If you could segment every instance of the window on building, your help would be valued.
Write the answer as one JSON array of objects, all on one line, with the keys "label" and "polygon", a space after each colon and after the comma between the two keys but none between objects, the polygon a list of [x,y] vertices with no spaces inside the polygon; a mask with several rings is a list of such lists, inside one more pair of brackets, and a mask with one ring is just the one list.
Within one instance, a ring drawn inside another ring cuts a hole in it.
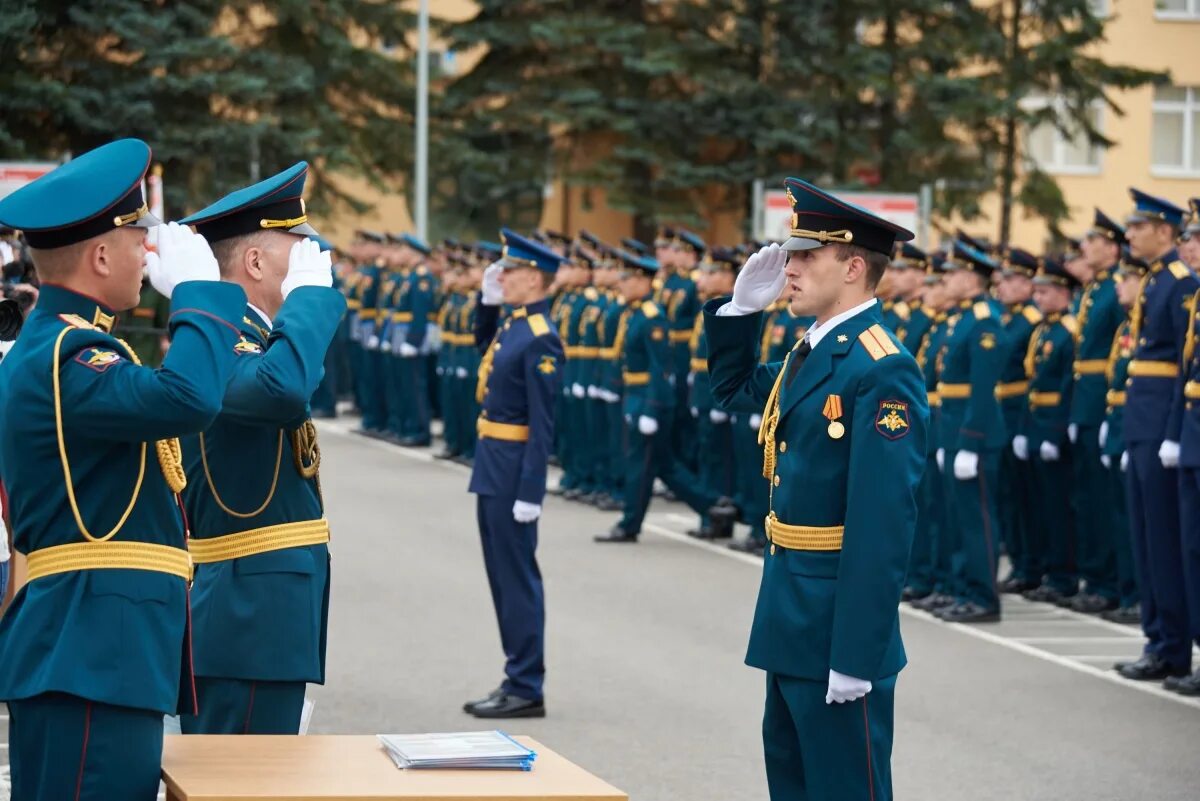
[{"label": "window on building", "polygon": [[1200,88],[1190,87],[1156,87],[1153,105],[1152,157],[1152,168],[1158,174],[1191,176],[1200,174]]},{"label": "window on building", "polygon": [[[1044,172],[1066,174],[1087,174],[1099,172],[1100,168],[1101,148],[1090,143],[1082,130],[1065,135],[1049,120],[1033,126],[1026,131],[1027,154]],[[1095,103],[1089,110],[1090,124],[1097,129],[1101,129],[1103,109],[1101,103]],[[1022,104],[1028,110],[1044,108],[1052,103],[1048,98],[1027,98]],[[1061,119],[1065,113],[1062,100],[1054,100],[1054,104]]]},{"label": "window on building", "polygon": [[1200,18],[1200,0],[1155,0],[1155,17],[1162,19]]}]

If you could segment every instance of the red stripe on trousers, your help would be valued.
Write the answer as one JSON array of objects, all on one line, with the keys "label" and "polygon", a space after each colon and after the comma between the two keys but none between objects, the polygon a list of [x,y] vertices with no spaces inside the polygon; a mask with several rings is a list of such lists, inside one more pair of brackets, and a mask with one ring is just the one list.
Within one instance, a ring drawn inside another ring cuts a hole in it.
[{"label": "red stripe on trousers", "polygon": [[257,682],[252,682],[248,706],[244,722],[243,734],[248,734],[250,729],[252,712],[254,703],[254,699]]},{"label": "red stripe on trousers", "polygon": [[85,728],[81,752],[81,756],[75,795],[75,801],[79,801],[81,795],[87,749],[90,733],[90,720],[92,708],[92,702],[88,701],[85,716]]},{"label": "red stripe on trousers", "polygon": [[864,729],[866,744],[867,766],[867,777],[870,797],[871,801],[874,801],[873,766],[871,750],[871,740],[869,724],[868,707],[868,701],[865,695],[863,701]]}]

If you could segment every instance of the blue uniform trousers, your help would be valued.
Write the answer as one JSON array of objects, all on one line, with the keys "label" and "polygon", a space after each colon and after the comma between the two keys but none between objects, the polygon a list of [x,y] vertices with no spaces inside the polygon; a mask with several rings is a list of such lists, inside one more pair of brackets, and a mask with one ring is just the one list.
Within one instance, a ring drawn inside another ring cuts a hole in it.
[{"label": "blue uniform trousers", "polygon": [[477,496],[477,516],[486,571],[499,626],[502,646],[506,657],[504,691],[521,698],[540,701],[543,697],[545,616],[543,583],[536,557],[538,533],[537,523],[517,523],[511,514],[515,498],[510,496]]},{"label": "blue uniform trousers", "polygon": [[313,414],[331,416],[336,414],[336,405],[338,388],[337,384],[340,366],[339,361],[339,354],[340,346],[335,338],[326,352],[323,368],[324,372],[321,380],[311,399],[311,406]]},{"label": "blue uniform trousers", "polygon": [[391,357],[377,350],[364,350],[360,386],[362,418],[362,425],[366,430],[381,431],[386,429],[388,411],[385,395],[385,363]]},{"label": "blue uniform trousers", "polygon": [[401,397],[402,383],[400,359],[392,352],[382,354],[381,359],[384,370],[383,390],[384,402],[386,409],[386,430],[391,434],[398,437],[403,436],[403,403]]},{"label": "blue uniform trousers", "polygon": [[1182,563],[1178,471],[1164,469],[1158,455],[1159,443],[1152,441],[1130,444],[1127,478],[1129,513],[1134,555],[1140,577],[1142,626],[1147,639],[1146,652],[1155,654],[1176,669],[1188,668],[1191,663],[1191,643]]},{"label": "blue uniform trousers", "polygon": [[1182,563],[1187,602],[1187,609],[1190,626],[1190,635],[1193,641],[1200,645],[1200,468],[1181,468],[1180,472],[1181,522],[1181,535]]},{"label": "blue uniform trousers", "polygon": [[1031,553],[1034,504],[1030,462],[1018,460],[1011,448],[1007,447],[1000,452],[999,483],[997,497],[998,517],[1005,547],[1011,563],[1011,575],[1022,580],[1037,582],[1041,575],[1041,566],[1031,562],[1038,555]]},{"label": "blue uniform trousers", "polygon": [[697,478],[675,459],[671,449],[671,432],[661,426],[653,436],[645,436],[636,429],[636,421],[627,422],[625,461],[628,470],[624,495],[624,513],[619,525],[625,532],[639,534],[649,505],[656,476],[661,479],[678,499],[685,503],[695,512],[702,514],[717,501],[717,497],[700,486]]},{"label": "blue uniform trousers", "polygon": [[608,421],[605,404],[601,399],[588,397],[584,401],[584,431],[588,446],[588,455],[590,466],[592,491],[601,493],[612,494],[610,471],[611,462],[607,448],[609,442],[607,429]]},{"label": "blue uniform trousers", "polygon": [[1133,554],[1129,515],[1127,510],[1125,473],[1120,468],[1118,456],[1113,456],[1111,466],[1105,469],[1106,491],[1111,502],[1110,506],[1112,513],[1107,531],[1114,556],[1116,579],[1116,596],[1121,607],[1131,607],[1140,603],[1139,579],[1137,567]]},{"label": "blue uniform trousers", "polygon": [[942,520],[944,503],[942,487],[942,474],[938,469],[935,457],[929,456],[917,493],[918,511],[913,544],[910,556],[907,585],[917,593],[923,595],[933,591],[948,578],[948,558],[939,562],[937,549],[944,538],[942,531],[943,524]]},{"label": "blue uniform trousers", "polygon": [[347,387],[352,394],[355,406],[360,412],[364,408],[365,400],[362,392],[363,388],[362,384],[363,364],[365,360],[365,351],[360,340],[348,340],[346,347],[347,376],[348,382]]},{"label": "blue uniform trousers", "polygon": [[181,729],[184,734],[227,734],[298,735],[305,696],[306,683],[294,681],[269,681],[196,676],[196,686],[199,715],[182,715],[180,719]]},{"label": "blue uniform trousers", "polygon": [[1072,453],[1069,447],[1064,447],[1058,461],[1045,461],[1037,454],[1031,454],[1029,462],[1031,467],[1033,495],[1031,507],[1035,512],[1028,522],[1030,537],[1029,563],[1033,571],[1027,576],[1067,596],[1074,595],[1078,589],[1075,561],[1074,526],[1071,502]]},{"label": "blue uniform trousers", "polygon": [[621,401],[615,402],[604,402],[606,422],[606,435],[608,439],[608,469],[610,492],[614,498],[622,498],[626,481],[624,454],[625,442],[625,428]]},{"label": "blue uniform trousers", "polygon": [[953,554],[952,567],[951,595],[963,602],[972,602],[990,610],[999,609],[999,598],[996,583],[996,569],[999,544],[995,490],[998,484],[999,452],[985,451],[979,453],[978,474],[974,479],[960,480],[954,477],[952,465],[957,451],[945,452],[945,476],[947,491],[947,525],[944,530],[950,536]]},{"label": "blue uniform trousers", "polygon": [[163,738],[163,712],[109,705],[59,693],[47,693],[30,698],[8,701],[10,718],[9,741],[13,800],[23,801],[155,801],[158,791]]},{"label": "blue uniform trousers", "polygon": [[428,442],[430,438],[430,426],[431,414],[426,359],[421,356],[397,358],[401,378],[400,385],[400,402],[402,410],[402,436]]},{"label": "blue uniform trousers", "polygon": [[889,801],[892,797],[890,762],[893,738],[895,675],[873,682],[873,690],[861,700],[840,704],[826,704],[827,683],[768,673],[763,728],[764,750],[769,791],[772,801]]},{"label": "blue uniform trousers", "polygon": [[1123,490],[1112,486],[1109,471],[1100,461],[1101,452],[1098,441],[1099,426],[1080,426],[1076,443],[1072,446],[1074,475],[1073,484],[1077,565],[1080,577],[1086,584],[1087,592],[1109,599],[1118,599],[1117,563],[1111,528],[1114,524],[1116,495],[1123,495]]},{"label": "blue uniform trousers", "polygon": [[[732,497],[734,493],[734,477],[735,469],[733,449],[732,426],[729,419],[722,423],[713,423],[706,412],[702,412],[694,420],[696,431],[698,477],[701,487],[707,492],[718,497]],[[702,523],[708,523],[707,509],[700,514]]]},{"label": "blue uniform trousers", "polygon": [[762,543],[766,541],[765,518],[769,512],[770,498],[770,485],[762,475],[763,448],[757,441],[757,431],[749,427],[749,415],[731,415],[731,433],[736,471],[734,490],[735,503],[741,512],[741,520],[750,527],[750,538]]}]

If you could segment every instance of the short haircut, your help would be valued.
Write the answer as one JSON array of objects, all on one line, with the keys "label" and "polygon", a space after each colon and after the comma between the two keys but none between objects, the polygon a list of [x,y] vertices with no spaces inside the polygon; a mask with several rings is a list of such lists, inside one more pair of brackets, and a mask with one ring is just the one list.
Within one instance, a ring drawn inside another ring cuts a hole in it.
[{"label": "short haircut", "polygon": [[111,238],[112,231],[61,247],[46,249],[29,248],[29,254],[41,279],[53,282],[61,281],[74,272],[88,250],[104,237]]},{"label": "short haircut", "polygon": [[245,251],[250,248],[262,246],[263,232],[255,232],[223,239],[210,244],[211,249],[219,265],[220,278],[228,280],[232,277]]},{"label": "short haircut", "polygon": [[835,254],[839,261],[848,261],[857,256],[862,258],[866,264],[866,285],[868,289],[875,289],[878,285],[891,261],[889,255],[870,250],[858,245],[850,244],[837,244]]}]

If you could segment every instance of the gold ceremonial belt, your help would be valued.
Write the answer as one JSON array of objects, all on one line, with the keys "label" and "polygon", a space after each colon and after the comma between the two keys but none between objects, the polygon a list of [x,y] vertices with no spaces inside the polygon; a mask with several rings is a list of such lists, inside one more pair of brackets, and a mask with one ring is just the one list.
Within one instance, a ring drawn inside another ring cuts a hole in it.
[{"label": "gold ceremonial belt", "polygon": [[971,384],[953,384],[939,383],[937,389],[938,393],[942,400],[951,399],[969,399],[971,395]]},{"label": "gold ceremonial belt", "polygon": [[349,310],[356,311],[361,309],[362,305],[361,301],[353,299],[347,299],[347,307]]},{"label": "gold ceremonial belt", "polygon": [[1027,393],[1029,389],[1029,381],[1018,381],[998,384],[995,389],[995,396],[997,400],[1003,400],[1021,396]]},{"label": "gold ceremonial belt", "polygon": [[410,312],[392,312],[392,322],[403,323],[410,323],[413,319],[413,314]]},{"label": "gold ceremonial belt", "polygon": [[674,344],[689,343],[693,333],[691,329],[686,330],[675,330],[669,331],[669,341]]},{"label": "gold ceremonial belt", "polygon": [[27,577],[30,581],[50,575],[80,570],[111,569],[129,569],[159,572],[177,576],[190,581],[192,573],[192,561],[187,550],[170,546],[139,542],[106,540],[59,545],[33,551],[27,555]]},{"label": "gold ceremonial belt", "polygon": [[690,370],[697,372],[708,372],[708,364],[706,359],[694,358],[690,362]]},{"label": "gold ceremonial belt", "polygon": [[1189,400],[1195,400],[1200,399],[1200,382],[1190,380],[1185,384],[1184,391],[1185,398]]},{"label": "gold ceremonial belt", "polygon": [[932,407],[941,405],[941,395],[936,391],[929,390],[931,391],[927,391],[928,399],[928,404]]},{"label": "gold ceremonial belt", "polygon": [[323,518],[318,520],[282,524],[209,538],[193,538],[189,540],[188,546],[194,562],[198,564],[218,562],[289,548],[327,543],[330,538],[328,521]]},{"label": "gold ceremonial belt", "polygon": [[626,372],[621,373],[625,386],[644,386],[650,383],[650,372]]},{"label": "gold ceremonial belt", "polygon": [[765,518],[765,523],[767,539],[774,545],[790,550],[805,551],[841,551],[845,526],[823,527],[802,526],[786,524],[776,519],[773,511]]},{"label": "gold ceremonial belt", "polygon": [[1107,360],[1101,359],[1093,360],[1076,360],[1074,363],[1074,372],[1079,375],[1101,375],[1105,374],[1107,367]]},{"label": "gold ceremonial belt", "polygon": [[1063,396],[1058,392],[1039,392],[1035,391],[1029,393],[1029,407],[1036,408],[1060,405]]},{"label": "gold ceremonial belt", "polygon": [[600,356],[601,349],[597,347],[587,346],[567,346],[565,349],[565,355],[569,358],[596,358]]},{"label": "gold ceremonial belt", "polygon": [[480,437],[516,442],[526,442],[529,438],[529,426],[523,425],[494,422],[481,417],[477,421],[477,432]]},{"label": "gold ceremonial belt", "polygon": [[1126,392],[1115,390],[1109,390],[1106,394],[1106,404],[1113,407],[1124,406],[1126,402]]},{"label": "gold ceremonial belt", "polygon": [[359,320],[370,320],[374,319],[378,316],[379,310],[374,308],[362,309],[359,313]]},{"label": "gold ceremonial belt", "polygon": [[1176,362],[1165,361],[1133,360],[1129,363],[1128,370],[1129,376],[1136,377],[1175,378],[1179,376],[1179,366]]}]

